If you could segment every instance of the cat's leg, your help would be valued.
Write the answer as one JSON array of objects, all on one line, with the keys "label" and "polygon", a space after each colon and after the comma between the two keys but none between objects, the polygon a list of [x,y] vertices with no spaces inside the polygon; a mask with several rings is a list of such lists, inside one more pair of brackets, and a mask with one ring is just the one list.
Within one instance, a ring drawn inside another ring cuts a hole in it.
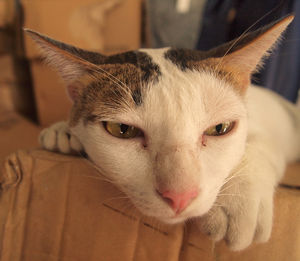
[{"label": "cat's leg", "polygon": [[274,191],[279,179],[284,171],[285,163],[283,155],[275,154],[269,142],[265,143],[257,141],[250,143],[247,148],[245,156],[242,162],[233,174],[226,181],[219,194],[215,204],[209,212],[200,219],[199,223],[202,230],[209,235],[214,241],[218,241],[224,238],[229,246],[232,250],[241,250],[250,245],[253,241],[258,242],[265,242],[270,238],[272,226],[273,206],[273,197]]},{"label": "cat's leg", "polygon": [[61,121],[56,123],[45,129],[41,131],[39,138],[39,142],[42,147],[47,150],[54,151],[56,151],[67,154],[76,152],[80,153],[83,149],[83,148],[81,144],[77,138],[73,135],[71,133],[69,129],[68,123],[64,121]]}]

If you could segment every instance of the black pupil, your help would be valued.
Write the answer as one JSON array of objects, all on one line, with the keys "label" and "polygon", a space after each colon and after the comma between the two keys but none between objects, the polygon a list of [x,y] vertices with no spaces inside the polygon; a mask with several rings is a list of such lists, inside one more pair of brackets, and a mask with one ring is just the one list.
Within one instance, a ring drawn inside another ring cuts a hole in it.
[{"label": "black pupil", "polygon": [[219,124],[217,125],[216,126],[216,130],[219,134],[222,130],[222,128],[223,124]]},{"label": "black pupil", "polygon": [[129,126],[125,124],[120,124],[120,130],[122,134],[126,133],[128,130]]}]

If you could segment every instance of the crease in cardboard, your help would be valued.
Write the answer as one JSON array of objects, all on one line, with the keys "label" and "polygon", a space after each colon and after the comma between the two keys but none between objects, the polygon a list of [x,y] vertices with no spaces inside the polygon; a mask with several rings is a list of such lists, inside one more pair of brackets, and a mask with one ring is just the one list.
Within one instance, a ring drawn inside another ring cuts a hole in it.
[{"label": "crease in cardboard", "polygon": [[16,186],[21,182],[22,178],[22,173],[19,166],[18,158],[16,157],[12,158],[8,158],[4,167],[6,171],[4,172],[0,182],[1,189],[4,191],[5,190],[7,190]]},{"label": "crease in cardboard", "polygon": [[67,175],[63,175],[65,176],[64,183],[66,184],[68,189],[66,189],[63,200],[62,199],[64,208],[63,206],[64,211],[63,213],[63,217],[58,226],[61,228],[57,230],[60,231],[57,242],[56,249],[57,247],[57,251],[56,255],[59,256],[63,256],[63,244],[65,235],[64,230],[65,232],[65,226],[66,218],[68,213],[67,212],[68,208],[67,207],[69,199],[69,195],[70,189],[69,190],[70,184],[70,179],[71,179],[70,175],[71,165],[69,165],[66,172],[67,172]]},{"label": "crease in cardboard", "polygon": [[[24,202],[24,210],[23,210],[25,213],[23,217],[23,222],[24,226],[22,232],[22,237],[20,247],[20,255],[19,253],[20,258],[19,261],[23,261],[22,253],[25,251],[25,240],[27,233],[28,216],[29,216],[30,205],[32,197],[33,184],[32,175],[28,175],[34,170],[35,165],[35,161],[32,157],[28,155],[28,153],[25,154],[24,152],[20,151],[18,154],[17,160],[19,164],[18,163],[18,167],[22,173],[23,179],[26,179],[28,186],[24,187],[24,182],[18,184],[19,186],[23,185],[25,191],[27,187],[26,202]],[[23,166],[21,159],[19,158],[24,156],[24,153],[26,156],[28,160],[29,158],[30,162],[30,167],[27,166],[27,169],[25,163]],[[20,190],[19,188],[17,191],[18,198],[20,198],[19,194]],[[25,177],[24,176],[26,172],[28,177]],[[15,213],[19,213],[15,210],[14,211]]]},{"label": "crease in cardboard", "polygon": [[[8,201],[7,210],[8,210],[7,217],[5,221],[5,227],[3,233],[3,238],[6,238],[3,242],[3,251],[1,254],[1,260],[5,261],[7,260],[22,261],[22,255],[26,232],[26,226],[29,208],[28,208],[30,200],[32,185],[28,180],[30,177],[22,175],[22,183],[17,183],[18,186],[15,186],[7,191],[5,192],[10,194],[10,200]],[[20,173],[29,172],[32,168],[32,158],[27,156],[21,162],[20,157],[24,157],[25,153],[23,152],[19,152],[14,154],[7,158],[7,161],[13,162],[13,164],[8,164],[10,167],[10,169],[5,168],[9,172],[15,172],[16,167],[17,165]],[[27,186],[22,185],[25,183]],[[22,197],[19,196],[22,194]]]},{"label": "crease in cardboard", "polygon": [[112,210],[118,213],[119,214],[120,214],[132,220],[137,221],[137,218],[133,216],[129,215],[124,212],[123,213],[120,209],[119,211],[118,209],[108,205],[109,204],[103,203],[102,204],[103,206],[110,209],[111,210]]},{"label": "crease in cardboard", "polygon": [[145,222],[141,223],[148,228],[149,228],[155,231],[156,232],[158,232],[164,235],[164,236],[168,236],[169,234],[167,232],[160,230],[162,229],[157,228],[152,225],[149,224]]},{"label": "crease in cardboard", "polygon": [[140,261],[138,260],[137,259],[138,245],[140,232],[140,228],[141,224],[139,223],[138,222],[137,228],[137,232],[135,237],[134,248],[132,252],[132,258],[131,256],[130,260],[135,261]]},{"label": "crease in cardboard", "polygon": [[7,118],[0,121],[0,128],[4,128],[8,129],[13,127],[17,122],[18,124],[18,119],[14,117],[9,117],[11,118]]}]

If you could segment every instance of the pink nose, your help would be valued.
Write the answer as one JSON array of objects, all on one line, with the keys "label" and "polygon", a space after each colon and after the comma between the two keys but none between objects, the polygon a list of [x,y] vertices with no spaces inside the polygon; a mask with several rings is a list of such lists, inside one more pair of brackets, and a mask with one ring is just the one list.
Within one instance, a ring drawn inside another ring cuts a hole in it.
[{"label": "pink nose", "polygon": [[182,193],[179,193],[171,191],[167,191],[159,192],[158,190],[158,193],[172,208],[175,212],[177,214],[178,214],[184,210],[190,203],[198,194],[199,193],[198,189],[196,189],[192,190],[186,191]]}]

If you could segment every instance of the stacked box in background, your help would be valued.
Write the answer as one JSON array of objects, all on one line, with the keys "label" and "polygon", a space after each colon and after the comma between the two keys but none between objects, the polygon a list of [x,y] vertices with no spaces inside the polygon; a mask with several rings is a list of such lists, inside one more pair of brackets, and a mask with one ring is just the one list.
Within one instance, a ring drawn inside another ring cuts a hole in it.
[{"label": "stacked box in background", "polygon": [[13,66],[13,59],[11,55],[7,54],[4,54],[0,55],[0,106],[0,110],[3,111],[15,111],[14,94],[17,91],[16,80],[14,73]]},{"label": "stacked box in background", "polygon": [[8,28],[13,24],[14,14],[12,2],[13,1],[3,0],[0,3],[0,111],[13,111],[15,108],[15,106],[13,98],[13,94],[16,90],[16,80],[13,63],[12,48],[12,37],[11,32]]},{"label": "stacked box in background", "polygon": [[[21,0],[24,11],[24,27],[32,29],[56,39],[81,48],[100,52],[104,54],[110,54],[140,48],[141,16],[141,0],[88,0],[84,1],[78,0],[71,1],[53,0]],[[46,126],[56,121],[62,120],[68,118],[71,103],[67,96],[63,83],[57,74],[41,62],[40,55],[37,47],[30,38],[25,36],[25,47],[26,55],[30,61],[32,77],[37,108],[38,120],[41,125]]]},{"label": "stacked box in background", "polygon": [[27,89],[20,90],[19,86],[20,82],[17,81],[15,66],[15,61],[13,56],[9,54],[2,54],[0,57],[0,162],[9,154],[21,149],[38,148],[38,135],[41,130],[42,129],[28,119],[20,115],[17,111],[22,111],[26,110],[26,105],[24,97],[21,93]]}]

